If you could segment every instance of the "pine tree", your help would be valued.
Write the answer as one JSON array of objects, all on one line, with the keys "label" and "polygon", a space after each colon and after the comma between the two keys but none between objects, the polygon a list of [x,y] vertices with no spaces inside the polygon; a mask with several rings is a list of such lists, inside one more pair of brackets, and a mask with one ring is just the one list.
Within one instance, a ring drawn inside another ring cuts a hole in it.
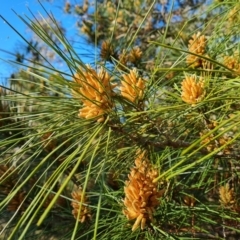
[{"label": "pine tree", "polygon": [[[239,74],[240,65],[239,52],[239,5],[237,1],[216,1],[204,4],[200,1],[178,1],[169,3],[146,1],[103,1],[95,3],[96,9],[88,0],[81,5],[66,3],[65,10],[68,14],[78,10],[82,30],[100,51],[94,64],[85,64],[61,31],[51,31],[58,41],[53,41],[43,23],[22,18],[34,32],[61,60],[69,68],[65,72],[45,60],[28,65],[29,71],[20,71],[11,82],[9,89],[1,88],[1,115],[0,122],[1,144],[0,187],[2,232],[7,239],[49,239],[53,237],[60,239],[184,239],[188,238],[209,239],[239,239],[239,181],[238,177],[239,161]],[[31,51],[36,51],[41,57],[41,49],[35,46]],[[58,27],[57,22],[52,18],[51,26]],[[164,22],[159,27],[159,17]],[[152,34],[145,30],[152,27]]]}]

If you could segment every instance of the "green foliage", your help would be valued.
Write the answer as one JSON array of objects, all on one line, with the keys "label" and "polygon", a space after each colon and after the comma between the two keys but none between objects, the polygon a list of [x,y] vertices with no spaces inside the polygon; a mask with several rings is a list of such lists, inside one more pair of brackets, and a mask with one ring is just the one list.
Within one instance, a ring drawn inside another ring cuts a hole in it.
[{"label": "green foliage", "polygon": [[[87,6],[65,6],[66,12],[71,13],[73,7],[82,19],[81,24],[90,40],[102,48],[94,66],[85,65],[75,50],[68,41],[55,18],[48,14],[48,21],[25,18],[21,18],[44,45],[68,67],[67,71],[58,68],[45,58],[41,48],[29,41],[30,50],[40,57],[28,63],[22,62],[18,63],[23,67],[9,82],[9,88],[1,87],[0,124],[0,200],[1,222],[3,227],[1,232],[6,239],[188,239],[220,239],[239,238],[239,171],[240,110],[239,94],[240,89],[239,18],[240,5],[237,0],[212,3],[191,8],[193,1],[159,3],[155,1],[104,1],[95,3],[95,9],[89,10],[91,3]],[[163,26],[159,30],[159,13],[163,14]],[[146,28],[152,23],[152,33],[145,34]],[[88,18],[84,20],[83,16],[88,13]],[[187,18],[186,8],[191,16]],[[87,24],[92,26],[86,31]]]}]

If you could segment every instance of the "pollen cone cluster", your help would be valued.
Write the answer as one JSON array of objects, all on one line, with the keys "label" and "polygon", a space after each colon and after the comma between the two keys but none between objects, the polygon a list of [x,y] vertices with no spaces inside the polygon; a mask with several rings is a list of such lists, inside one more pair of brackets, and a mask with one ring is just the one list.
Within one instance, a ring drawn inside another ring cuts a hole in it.
[{"label": "pollen cone cluster", "polygon": [[135,161],[135,167],[132,168],[130,173],[128,176],[129,180],[125,182],[124,193],[125,191],[125,197],[124,202],[125,208],[123,212],[129,220],[136,220],[132,228],[132,231],[136,230],[140,226],[142,230],[148,222],[153,222],[153,214],[156,207],[160,204],[159,199],[163,194],[163,190],[159,191],[158,188],[158,184],[152,181],[158,176],[158,172],[152,167],[148,160],[145,156],[145,152],[137,153],[138,156]]},{"label": "pollen cone cluster", "polygon": [[231,205],[235,203],[235,197],[234,193],[233,188],[230,188],[230,186],[228,183],[225,186],[221,186],[219,189],[219,193],[220,201],[222,205],[227,206]]},{"label": "pollen cone cluster", "polygon": [[[0,194],[9,195],[14,188],[18,180],[18,175],[14,167],[9,167],[6,165],[0,165]],[[25,208],[25,206],[23,204],[24,199],[26,195],[24,194],[26,193],[21,190],[19,190],[11,199],[8,203],[7,208],[8,211],[15,211],[19,208],[22,212]]]},{"label": "pollen cone cluster", "polygon": [[224,59],[224,64],[229,68],[235,71],[236,73],[236,75],[240,75],[240,58],[238,54],[234,54],[233,56],[225,56]]},{"label": "pollen cone cluster", "polygon": [[118,59],[119,61],[118,68],[122,70],[125,70],[128,62],[129,61],[129,57],[126,50],[124,48],[122,52],[122,53],[119,54]]},{"label": "pollen cone cluster", "polygon": [[73,200],[71,204],[73,208],[72,213],[75,219],[82,223],[86,221],[87,219],[91,219],[91,216],[89,208],[86,206],[88,203],[87,198],[83,193],[81,189],[79,189],[77,190],[72,192],[71,194],[73,198]]},{"label": "pollen cone cluster", "polygon": [[140,48],[139,47],[135,47],[130,51],[129,56],[129,61],[134,64],[136,64],[140,61],[142,56],[142,52]]},{"label": "pollen cone cluster", "polygon": [[[205,36],[204,35],[200,35],[199,31],[198,33],[193,35],[189,42],[188,46],[189,52],[199,55],[203,55],[205,54],[207,41]],[[190,54],[188,54],[186,60],[187,64],[194,68],[201,67],[202,67],[204,61],[200,57]]]},{"label": "pollen cone cluster", "polygon": [[191,75],[193,76],[186,76],[182,83],[182,100],[187,103],[193,105],[202,100],[205,94],[204,87],[204,83],[202,79],[200,79],[197,83],[196,79],[196,75]]},{"label": "pollen cone cluster", "polygon": [[232,137],[230,133],[226,133],[223,135],[217,138],[212,134],[207,137],[203,137],[209,132],[207,130],[203,130],[205,131],[200,132],[200,136],[204,138],[203,139],[201,142],[202,144],[206,145],[206,148],[208,152],[211,152],[216,150],[220,147],[224,146],[221,151],[225,154],[231,154],[233,150],[233,145],[231,144],[230,143],[232,139]]},{"label": "pollen cone cluster", "polygon": [[111,77],[102,67],[98,73],[88,65],[87,68],[78,72],[74,77],[75,82],[79,84],[80,87],[73,90],[73,96],[80,98],[83,103],[83,107],[79,110],[79,117],[88,119],[93,118],[97,118],[97,121],[100,122],[104,121],[106,114],[110,112],[113,106],[112,98],[114,85],[110,84]]},{"label": "pollen cone cluster", "polygon": [[102,59],[107,61],[111,61],[111,56],[115,57],[116,53],[115,55],[114,49],[112,45],[109,41],[103,41],[101,48],[101,52],[100,55]]},{"label": "pollen cone cluster", "polygon": [[122,85],[120,89],[121,91],[121,95],[130,101],[134,103],[138,103],[139,100],[142,100],[144,92],[145,87],[145,83],[143,79],[138,76],[138,73],[136,69],[132,69],[129,74],[127,74],[123,75],[123,80],[121,81],[121,85]]},{"label": "pollen cone cluster", "polygon": [[237,5],[233,8],[231,9],[228,15],[228,22],[232,24],[235,23],[239,22],[238,21],[240,8],[240,4]]}]

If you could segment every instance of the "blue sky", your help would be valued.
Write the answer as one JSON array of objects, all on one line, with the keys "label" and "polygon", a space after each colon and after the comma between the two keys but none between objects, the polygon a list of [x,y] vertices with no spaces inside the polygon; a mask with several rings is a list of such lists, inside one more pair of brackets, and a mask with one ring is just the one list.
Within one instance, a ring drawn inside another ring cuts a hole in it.
[{"label": "blue sky", "polygon": [[[11,9],[14,9],[21,14],[26,13],[27,7],[26,9],[27,3],[26,1],[6,0],[8,1],[3,1],[1,2],[0,15],[7,19],[10,23],[15,25],[19,30],[19,31],[24,32],[25,28],[23,24],[19,21],[17,16],[15,15]],[[13,51],[15,45],[17,40],[19,38],[17,34],[1,19],[0,20],[0,30],[1,28],[0,41],[1,42],[0,49],[2,49],[8,51]],[[4,61],[0,60],[0,76],[1,82],[5,77],[9,76],[9,73],[12,69],[12,67],[8,66]],[[0,58],[7,59],[11,56],[1,51],[0,52]]]},{"label": "blue sky", "polygon": [[[41,6],[37,0],[3,0],[0,4],[0,15],[3,17],[12,25],[22,34],[27,38],[30,38],[30,34],[26,26],[12,10],[13,9],[17,14],[22,16],[26,15],[31,18],[31,13],[29,12],[29,8],[33,13],[35,15],[41,14],[46,16]],[[6,63],[1,59],[14,59],[14,57],[7,53],[1,50],[2,49],[11,53],[18,50],[17,49],[22,45],[19,43],[23,42],[18,34],[8,26],[9,25],[0,18],[0,83],[6,78],[10,76],[14,71],[14,66],[10,65]],[[62,4],[64,0],[54,1],[54,4],[44,1],[43,4],[47,11],[51,11],[55,17],[63,23],[63,25],[67,30],[68,35],[67,36],[71,40],[75,40],[76,44],[75,45],[77,49],[81,49],[83,61],[88,59],[84,57],[87,52],[85,51],[93,51],[92,47],[86,44],[82,48],[84,40],[76,34],[75,20],[73,16],[70,16],[64,13],[63,10]]]}]

